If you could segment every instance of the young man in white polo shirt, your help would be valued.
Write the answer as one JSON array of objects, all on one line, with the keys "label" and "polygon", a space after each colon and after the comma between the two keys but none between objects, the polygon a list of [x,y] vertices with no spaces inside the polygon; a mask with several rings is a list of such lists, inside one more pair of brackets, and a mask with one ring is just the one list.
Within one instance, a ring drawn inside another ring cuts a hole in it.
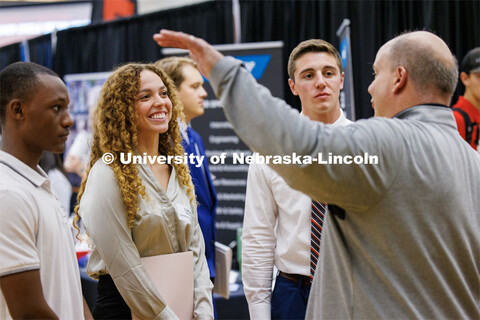
[{"label": "young man in white polo shirt", "polygon": [[36,64],[24,62],[17,62],[3,69],[0,75],[0,118],[3,135],[0,157],[0,258],[2,262],[0,266],[0,319],[25,318],[50,319],[80,319],[91,316],[82,295],[79,272],[74,249],[71,228],[58,200],[51,190],[47,175],[39,168],[38,163],[43,150],[62,154],[72,121],[67,111],[69,100],[66,86],[55,72]]}]

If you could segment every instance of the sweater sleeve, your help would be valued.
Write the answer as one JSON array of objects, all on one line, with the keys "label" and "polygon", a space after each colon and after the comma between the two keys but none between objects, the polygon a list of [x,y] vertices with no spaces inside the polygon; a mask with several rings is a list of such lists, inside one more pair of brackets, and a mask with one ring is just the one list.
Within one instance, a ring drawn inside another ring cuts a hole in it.
[{"label": "sweater sleeve", "polygon": [[[236,132],[249,147],[262,155],[287,156],[294,160],[305,156],[316,160],[311,163],[294,161],[289,164],[269,164],[281,175],[290,186],[308,195],[313,199],[337,205],[349,210],[364,210],[379,202],[397,175],[385,173],[396,172],[397,165],[402,159],[403,151],[390,142],[397,140],[391,127],[392,123],[382,119],[361,120],[351,125],[342,127],[334,127],[299,116],[297,111],[288,106],[283,100],[273,97],[268,89],[258,84],[252,76],[242,67],[241,62],[230,57],[224,57],[211,70],[210,78],[213,89],[223,105],[227,119],[231,122]],[[370,160],[369,156],[374,156],[372,164],[352,163],[355,157],[365,157]],[[330,156],[337,156],[346,161],[342,163],[328,163]]]}]

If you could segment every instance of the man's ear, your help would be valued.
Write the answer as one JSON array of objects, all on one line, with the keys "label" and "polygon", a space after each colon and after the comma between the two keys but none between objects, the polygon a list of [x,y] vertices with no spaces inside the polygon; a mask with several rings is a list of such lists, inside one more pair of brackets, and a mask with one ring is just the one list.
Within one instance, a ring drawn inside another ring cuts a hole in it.
[{"label": "man's ear", "polygon": [[463,84],[465,87],[468,86],[469,79],[469,75],[465,72],[461,72],[460,75],[460,79]]},{"label": "man's ear", "polygon": [[14,99],[7,105],[6,112],[7,116],[9,116],[16,120],[23,120],[24,118],[24,106],[20,100],[16,99]]},{"label": "man's ear", "polygon": [[288,82],[289,86],[293,95],[298,96],[298,94],[295,89],[295,82],[290,78],[289,77]]},{"label": "man's ear", "polygon": [[401,66],[398,66],[395,71],[394,82],[393,93],[396,94],[401,92],[405,87],[407,83],[408,77],[408,72],[405,67]]}]

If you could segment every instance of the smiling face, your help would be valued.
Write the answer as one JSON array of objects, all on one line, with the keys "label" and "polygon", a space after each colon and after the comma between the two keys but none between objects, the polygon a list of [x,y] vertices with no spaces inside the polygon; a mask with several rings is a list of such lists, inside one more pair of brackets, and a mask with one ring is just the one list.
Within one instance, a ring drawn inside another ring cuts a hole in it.
[{"label": "smiling face", "polygon": [[138,114],[137,131],[139,136],[154,135],[167,132],[169,122],[172,117],[172,104],[169,98],[167,88],[159,76],[154,72],[147,70],[143,70],[140,75],[139,88],[136,98],[135,106]]},{"label": "smiling face", "polygon": [[203,86],[204,81],[200,73],[196,68],[189,64],[184,64],[182,71],[182,75],[183,81],[180,85],[178,89],[179,97],[184,107],[184,112],[187,122],[189,122],[193,119],[204,114],[203,104],[204,98],[208,95]]},{"label": "smiling face", "polygon": [[344,75],[340,70],[337,64],[337,60],[330,54],[326,52],[307,52],[295,61],[295,68],[294,79],[289,79],[289,83],[292,93],[300,98],[302,105],[302,112],[311,119],[328,123],[333,122],[340,116],[340,108],[339,99],[340,91],[343,87]]},{"label": "smiling face", "polygon": [[23,142],[29,151],[41,154],[44,150],[56,153],[62,153],[65,149],[65,142],[69,133],[69,129],[73,124],[72,120],[67,110],[69,102],[67,88],[60,78],[46,74],[38,74],[38,86],[32,96],[23,101],[22,100],[24,116],[22,124],[22,132]]}]

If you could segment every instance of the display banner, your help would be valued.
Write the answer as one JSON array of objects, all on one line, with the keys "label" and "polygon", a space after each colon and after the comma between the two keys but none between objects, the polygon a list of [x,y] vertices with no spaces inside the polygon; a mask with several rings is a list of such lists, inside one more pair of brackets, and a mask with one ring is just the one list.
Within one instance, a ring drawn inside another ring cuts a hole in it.
[{"label": "display banner", "polygon": [[344,20],[339,28],[336,33],[340,40],[340,53],[342,61],[343,70],[345,75],[344,82],[344,86],[340,94],[340,103],[341,107],[345,114],[348,119],[355,121],[355,108],[354,97],[353,74],[350,35],[350,19],[344,19]]},{"label": "display banner", "polygon": [[20,60],[26,62],[30,62],[30,56],[29,45],[27,40],[25,40],[19,43],[20,53]]},{"label": "display banner", "polygon": [[102,86],[110,74],[110,72],[100,72],[96,73],[68,74],[63,77],[68,91],[70,102],[69,107],[69,111],[73,121],[74,125],[71,129],[66,145],[66,152],[68,151],[76,136],[80,131],[87,131],[91,134],[89,126],[89,113],[95,106],[98,100]]},{"label": "display banner", "polygon": [[[192,120],[192,126],[202,137],[209,160],[209,165],[218,199],[216,223],[217,231],[217,241],[228,245],[236,239],[236,230],[242,227],[245,201],[246,181],[249,165],[239,160],[238,156],[247,156],[252,154],[248,147],[238,137],[225,117],[222,106],[215,96],[212,89],[206,79],[204,86],[209,95],[204,102],[205,114]],[[243,61],[247,70],[251,72],[257,81],[268,88],[274,96],[283,99],[284,81],[283,70],[284,70],[282,53],[283,47],[283,42],[262,42],[254,43],[227,45],[219,45],[213,46],[225,55],[233,56],[238,59]],[[184,50],[167,48],[161,51],[166,56],[184,56],[188,53]],[[233,157],[235,153],[237,157],[235,163]]]}]

